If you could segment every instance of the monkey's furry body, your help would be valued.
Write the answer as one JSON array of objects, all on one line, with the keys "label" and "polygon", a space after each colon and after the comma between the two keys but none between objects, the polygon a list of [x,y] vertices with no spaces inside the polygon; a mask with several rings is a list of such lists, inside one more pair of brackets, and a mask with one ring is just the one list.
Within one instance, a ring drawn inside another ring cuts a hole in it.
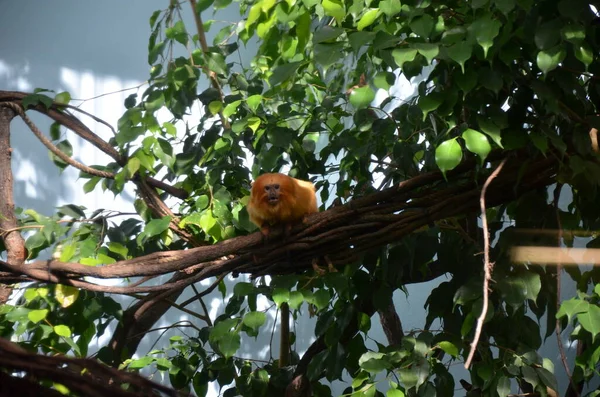
[{"label": "monkey's furry body", "polygon": [[289,226],[302,221],[305,216],[318,211],[314,186],[311,182],[297,179],[280,173],[266,173],[257,178],[252,186],[251,195],[247,208],[251,221],[262,229],[263,234],[268,234],[268,226],[282,224]]}]

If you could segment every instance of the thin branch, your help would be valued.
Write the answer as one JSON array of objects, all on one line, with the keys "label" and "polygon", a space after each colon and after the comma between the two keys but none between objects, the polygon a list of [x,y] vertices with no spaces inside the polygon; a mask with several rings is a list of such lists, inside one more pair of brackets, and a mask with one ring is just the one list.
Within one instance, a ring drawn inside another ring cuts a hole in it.
[{"label": "thin branch", "polygon": [[198,293],[194,296],[185,301],[180,304],[183,308],[184,307],[196,300],[201,300],[201,298],[207,295],[213,291],[220,283],[226,276],[229,273],[224,273],[218,277],[217,278],[210,286],[200,293]]},{"label": "thin branch", "polygon": [[[198,35],[198,39],[203,53],[205,57],[209,50],[204,29],[203,24],[200,13],[196,12],[196,0],[190,0],[190,4],[192,9],[192,12],[196,26]],[[207,73],[212,85],[219,93],[220,98],[222,103],[224,101],[224,96],[222,88],[218,80],[216,72],[207,69]],[[230,129],[229,121],[225,117],[222,110],[218,112],[222,125],[224,129]]]},{"label": "thin branch", "polygon": [[[566,355],[561,337],[561,326],[560,321],[557,317],[555,324],[555,333],[557,340],[557,344],[561,362],[574,392],[579,397],[580,395],[574,382],[567,361]],[[562,222],[560,218],[559,203],[560,196],[563,184],[557,184],[554,193],[554,198],[553,202],[556,218],[558,231],[557,236],[557,246],[559,250],[561,247],[563,237],[562,230]],[[563,265],[559,262],[556,267],[556,310],[560,310],[561,298],[561,288]]]},{"label": "thin branch", "polygon": [[12,102],[1,102],[0,106],[9,107],[19,115],[38,139],[50,151],[64,162],[80,170],[91,175],[110,179],[114,179],[114,173],[95,169],[79,162],[63,152],[46,137],[37,127],[25,113],[21,106]]},{"label": "thin branch", "polygon": [[465,363],[465,367],[467,370],[470,366],[475,353],[487,312],[489,302],[489,282],[490,282],[494,264],[490,260],[490,239],[486,211],[485,196],[489,185],[498,175],[508,160],[505,158],[486,180],[480,195],[480,206],[482,221],[482,225],[484,241],[484,269],[483,292],[483,300],[482,311],[478,318],[474,337],[469,354]]}]

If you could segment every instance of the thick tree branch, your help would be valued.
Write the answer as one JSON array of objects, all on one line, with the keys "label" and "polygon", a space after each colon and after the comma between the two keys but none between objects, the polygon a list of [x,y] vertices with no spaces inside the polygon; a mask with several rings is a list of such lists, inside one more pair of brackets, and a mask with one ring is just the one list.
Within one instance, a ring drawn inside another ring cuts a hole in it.
[{"label": "thick tree branch", "polygon": [[[8,108],[0,107],[0,230],[7,230],[8,232],[0,234],[7,251],[7,258],[9,262],[16,266],[22,267],[27,256],[23,236],[15,229],[19,226],[14,211],[13,182],[13,177],[11,161],[12,154],[12,150],[10,142],[10,122],[15,115],[14,111]],[[12,291],[8,285],[0,284],[0,304],[6,303]]]},{"label": "thick tree branch", "polygon": [[[33,375],[36,380],[50,380],[66,386],[69,390],[82,396],[93,397],[113,396],[118,397],[155,396],[161,395],[172,396],[180,396],[184,395],[174,390],[150,381],[135,373],[115,370],[92,359],[85,359],[71,358],[59,355],[51,356],[38,355],[28,352],[19,346],[4,339],[0,338],[0,369],[7,370],[9,374],[15,372]],[[0,395],[5,396],[56,396],[61,395],[50,388],[40,386],[38,382],[4,375],[4,371],[0,371]],[[128,391],[121,387],[125,384],[129,385]],[[15,394],[8,392],[15,389],[20,390]]]}]

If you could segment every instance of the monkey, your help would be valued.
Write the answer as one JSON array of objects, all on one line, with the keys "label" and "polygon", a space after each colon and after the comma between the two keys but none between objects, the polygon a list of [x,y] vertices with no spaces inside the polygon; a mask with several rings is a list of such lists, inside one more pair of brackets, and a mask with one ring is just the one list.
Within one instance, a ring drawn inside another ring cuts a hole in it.
[{"label": "monkey", "polygon": [[[268,236],[270,226],[277,225],[285,225],[287,233],[295,223],[303,222],[306,215],[318,212],[315,190],[314,186],[311,182],[297,179],[280,173],[267,173],[258,177],[252,186],[251,195],[247,208],[251,221],[259,227],[264,237]],[[281,321],[281,332],[279,366],[281,368],[289,365],[290,357],[289,324],[290,313],[288,302],[283,302],[280,307]]]},{"label": "monkey", "polygon": [[267,173],[258,177],[252,186],[250,201],[247,206],[250,220],[260,228],[263,235],[268,236],[270,226],[277,225],[285,225],[289,229],[294,224],[301,222],[306,215],[318,212],[315,190],[314,186],[311,182],[297,179],[280,173]]}]

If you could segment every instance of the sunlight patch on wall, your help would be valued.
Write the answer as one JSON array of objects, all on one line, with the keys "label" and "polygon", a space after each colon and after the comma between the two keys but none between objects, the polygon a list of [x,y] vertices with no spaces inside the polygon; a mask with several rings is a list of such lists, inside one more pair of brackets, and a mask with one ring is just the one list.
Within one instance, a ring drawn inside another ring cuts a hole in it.
[{"label": "sunlight patch on wall", "polygon": [[[114,76],[98,76],[89,71],[80,71],[63,67],[59,71],[62,89],[71,93],[73,105],[105,121],[116,129],[118,120],[125,110],[124,101],[127,96],[138,91],[140,83],[136,81],[124,81]],[[73,188],[58,201],[57,205],[76,202],[81,203],[89,208],[104,208],[132,212],[132,201],[135,196],[133,187],[129,185],[125,187],[125,194],[116,197],[110,192],[104,192],[98,187],[90,194],[85,194],[82,189],[83,185],[87,180],[78,178],[79,172],[71,168],[69,175]],[[63,128],[63,139],[67,138],[73,146],[74,158],[87,165],[106,164],[114,160],[97,148]],[[107,141],[113,136],[112,131],[107,127],[82,114],[73,113],[96,134]]]},{"label": "sunlight patch on wall", "polygon": [[29,82],[24,76],[29,74],[30,68],[29,64],[25,61],[24,65],[18,66],[10,66],[4,61],[0,60],[0,81],[4,81],[8,84],[5,88],[9,90],[28,91],[32,91],[33,88]]}]

